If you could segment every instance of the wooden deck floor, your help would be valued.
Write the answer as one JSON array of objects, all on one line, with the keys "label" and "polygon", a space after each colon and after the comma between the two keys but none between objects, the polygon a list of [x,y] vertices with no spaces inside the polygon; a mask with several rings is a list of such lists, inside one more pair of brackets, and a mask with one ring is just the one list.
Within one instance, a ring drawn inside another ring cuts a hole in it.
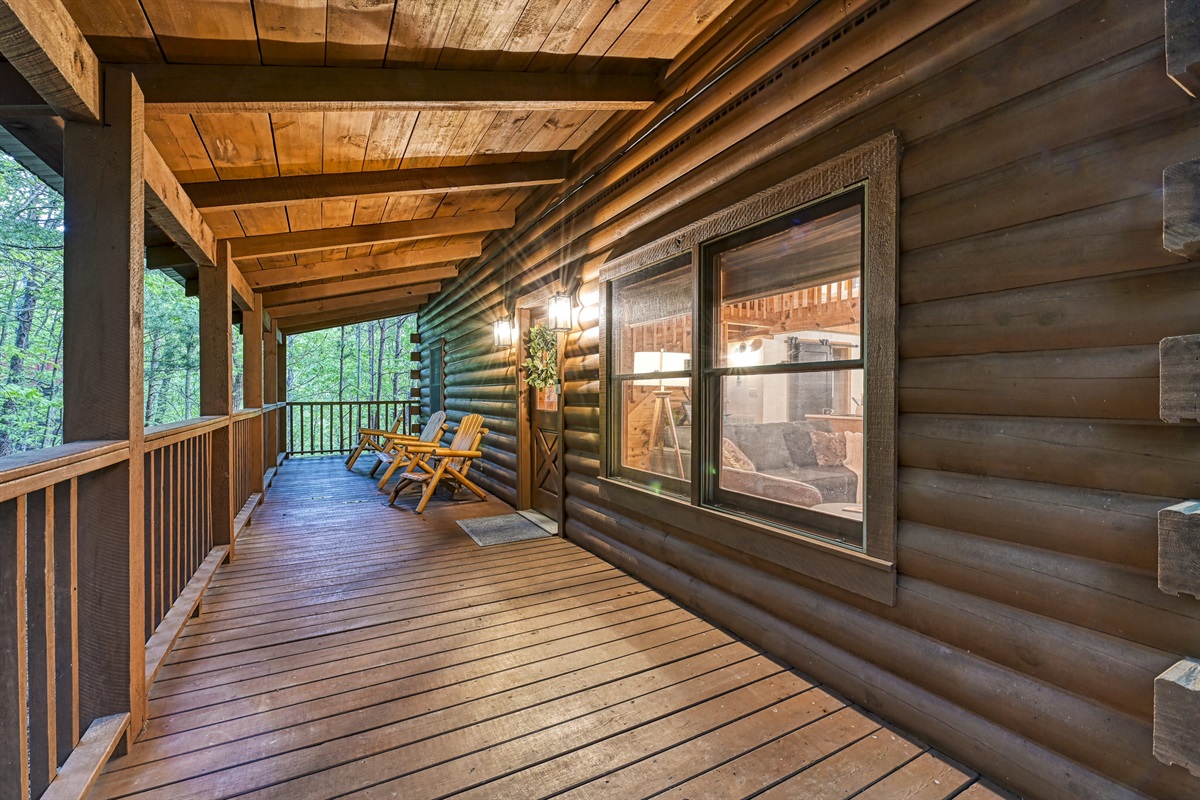
[{"label": "wooden deck floor", "polygon": [[205,600],[203,616],[191,622],[151,691],[149,724],[130,754],[111,762],[92,796],[104,798],[430,798],[794,798],[991,798],[1003,796],[961,767],[715,627],[570,543],[554,538],[479,549],[454,520],[511,512],[502,502],[435,500],[423,516],[411,514],[414,498],[388,509],[361,468],[348,474],[337,459],[296,459],[282,467],[267,501],[239,541],[237,559],[220,570]]}]

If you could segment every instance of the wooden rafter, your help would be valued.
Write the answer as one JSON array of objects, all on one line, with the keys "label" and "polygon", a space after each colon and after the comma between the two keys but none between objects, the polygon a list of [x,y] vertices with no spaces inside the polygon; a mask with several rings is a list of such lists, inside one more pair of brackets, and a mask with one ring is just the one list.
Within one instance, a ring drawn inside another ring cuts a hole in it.
[{"label": "wooden rafter", "polygon": [[369,292],[346,296],[275,305],[271,306],[272,316],[277,319],[330,311],[339,311],[354,312],[360,308],[382,303],[404,304],[409,306],[416,297],[430,295],[440,290],[440,284],[434,282]]},{"label": "wooden rafter", "polygon": [[184,189],[197,207],[210,211],[342,199],[361,199],[386,196],[485,190],[563,183],[567,174],[568,162],[562,158],[548,161],[373,171],[311,175],[299,175],[261,179],[208,181],[185,184]]},{"label": "wooden rafter", "polygon": [[378,290],[451,279],[457,276],[457,270],[453,267],[439,267],[427,269],[420,269],[404,272],[357,278],[313,285],[297,288],[268,292],[263,295],[268,307],[280,306],[292,303],[351,294],[356,294]]},{"label": "wooden rafter", "polygon": [[136,74],[149,106],[161,113],[204,114],[238,112],[316,112],[423,110],[618,110],[647,108],[659,94],[657,82],[646,77],[610,75],[326,67],[135,64],[125,66]]},{"label": "wooden rafter", "polygon": [[98,122],[102,119],[101,96],[102,66],[60,0],[5,0],[0,6],[0,52],[58,115],[77,121]]},{"label": "wooden rafter", "polygon": [[196,264],[210,266],[215,264],[217,239],[149,138],[144,136],[143,152],[145,181],[145,198],[147,213]]},{"label": "wooden rafter", "polygon": [[479,242],[456,245],[357,258],[321,262],[296,266],[249,271],[245,275],[248,283],[255,289],[259,289],[340,278],[370,275],[420,266],[446,263],[480,256],[481,248]]},{"label": "wooden rafter", "polygon": [[515,222],[515,214],[512,210],[497,212],[345,227],[255,236],[231,240],[234,259],[243,259],[276,255],[282,255],[361,245],[378,244],[483,232],[511,228]]},{"label": "wooden rafter", "polygon": [[417,312],[426,299],[415,298],[411,303],[401,304],[392,303],[379,305],[352,312],[329,312],[321,314],[304,315],[278,320],[281,332],[287,335],[383,319]]}]

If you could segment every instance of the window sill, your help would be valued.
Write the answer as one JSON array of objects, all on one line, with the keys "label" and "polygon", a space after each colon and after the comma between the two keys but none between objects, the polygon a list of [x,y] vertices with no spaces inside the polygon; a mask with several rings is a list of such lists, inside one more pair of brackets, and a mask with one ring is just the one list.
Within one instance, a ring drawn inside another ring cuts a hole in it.
[{"label": "window sill", "polygon": [[616,480],[600,477],[600,495],[607,501],[671,526],[683,529],[710,541],[889,606],[895,605],[896,572],[894,563],[716,509],[695,506],[684,500],[660,494]]}]

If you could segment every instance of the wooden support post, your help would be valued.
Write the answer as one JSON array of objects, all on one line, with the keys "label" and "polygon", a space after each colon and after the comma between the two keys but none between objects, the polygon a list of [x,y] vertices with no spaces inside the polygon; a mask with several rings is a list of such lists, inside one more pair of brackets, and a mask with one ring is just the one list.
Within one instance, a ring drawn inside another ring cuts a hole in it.
[{"label": "wooden support post", "polygon": [[94,719],[129,712],[128,742],[141,731],[146,711],[144,609],[145,598],[143,450],[144,439],[143,328],[144,179],[142,174],[144,137],[142,92],[129,72],[113,69],[106,74],[103,126],[67,121],[64,134],[65,224],[64,273],[64,442],[108,439],[129,441],[129,459],[79,480],[78,556],[89,572],[79,584],[80,727],[86,729]]},{"label": "wooden support post", "polygon": [[[229,276],[231,270],[235,270],[227,240],[218,243],[217,263],[214,267],[199,266],[200,302],[200,414],[230,417],[232,413],[232,294]],[[212,432],[211,497],[214,545],[232,545],[234,515],[233,482],[232,422]]]},{"label": "wooden support post", "polygon": [[1190,500],[1158,511],[1158,584],[1161,591],[1172,595],[1189,594],[1200,600],[1200,500]]},{"label": "wooden support post", "polygon": [[1177,423],[1183,420],[1200,420],[1200,334],[1161,339],[1159,347],[1160,418],[1167,423]]},{"label": "wooden support post", "polygon": [[[263,348],[263,401],[265,406],[276,404],[279,400],[278,388],[279,382],[278,363],[278,323],[272,319],[269,330],[262,334]],[[273,418],[264,422],[264,467],[268,470],[277,466],[279,435],[278,418],[285,412],[282,408],[274,412]]]},{"label": "wooden support post", "polygon": [[[252,309],[243,312],[242,336],[243,358],[243,407],[262,409],[264,384],[263,375],[263,343],[262,339],[263,315],[262,294],[252,293]],[[263,419],[261,415],[248,421],[250,429],[250,441],[257,444],[250,447],[251,492],[263,493]]]},{"label": "wooden support post", "polygon": [[1165,41],[1167,74],[1192,97],[1200,96],[1200,0],[1165,0]]},{"label": "wooden support post", "polygon": [[1200,158],[1171,165],[1163,171],[1163,245],[1165,249],[1190,259],[1200,258]]},{"label": "wooden support post", "polygon": [[1200,736],[1196,735],[1200,727],[1200,661],[1188,657],[1178,662],[1155,679],[1153,717],[1153,754],[1162,763],[1179,765],[1200,778]]},{"label": "wooden support post", "polygon": [[[287,338],[283,333],[278,333],[276,362],[277,368],[277,382],[276,382],[278,402],[288,402],[287,342]],[[278,415],[278,445],[280,453],[286,456],[289,452],[288,427],[289,408],[285,405]],[[276,323],[276,331],[278,331],[278,324]]]}]

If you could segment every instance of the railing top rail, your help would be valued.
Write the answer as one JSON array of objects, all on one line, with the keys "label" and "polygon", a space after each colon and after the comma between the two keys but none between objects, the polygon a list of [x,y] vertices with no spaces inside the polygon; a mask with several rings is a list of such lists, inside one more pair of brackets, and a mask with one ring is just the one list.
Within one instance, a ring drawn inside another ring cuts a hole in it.
[{"label": "railing top rail", "polygon": [[393,400],[376,400],[354,401],[287,401],[287,405],[296,406],[322,406],[335,405],[358,406],[371,406],[385,404],[418,405],[419,401],[407,399],[397,399]]},{"label": "railing top rail", "polygon": [[4,502],[129,458],[129,444],[127,440],[111,441],[101,441],[74,442],[50,448],[20,453],[0,458],[0,502]]},{"label": "railing top rail", "polygon": [[196,437],[220,428],[227,424],[227,417],[219,415],[199,417],[195,419],[149,427],[145,428],[145,449],[149,451],[163,448],[184,440]]},{"label": "railing top rail", "polygon": [[254,408],[247,408],[236,411],[232,416],[234,422],[259,416],[263,413],[263,409],[256,407]]},{"label": "railing top rail", "polygon": [[280,409],[288,405],[288,401],[279,401],[281,402],[272,403],[264,405],[263,410],[264,413]]}]

